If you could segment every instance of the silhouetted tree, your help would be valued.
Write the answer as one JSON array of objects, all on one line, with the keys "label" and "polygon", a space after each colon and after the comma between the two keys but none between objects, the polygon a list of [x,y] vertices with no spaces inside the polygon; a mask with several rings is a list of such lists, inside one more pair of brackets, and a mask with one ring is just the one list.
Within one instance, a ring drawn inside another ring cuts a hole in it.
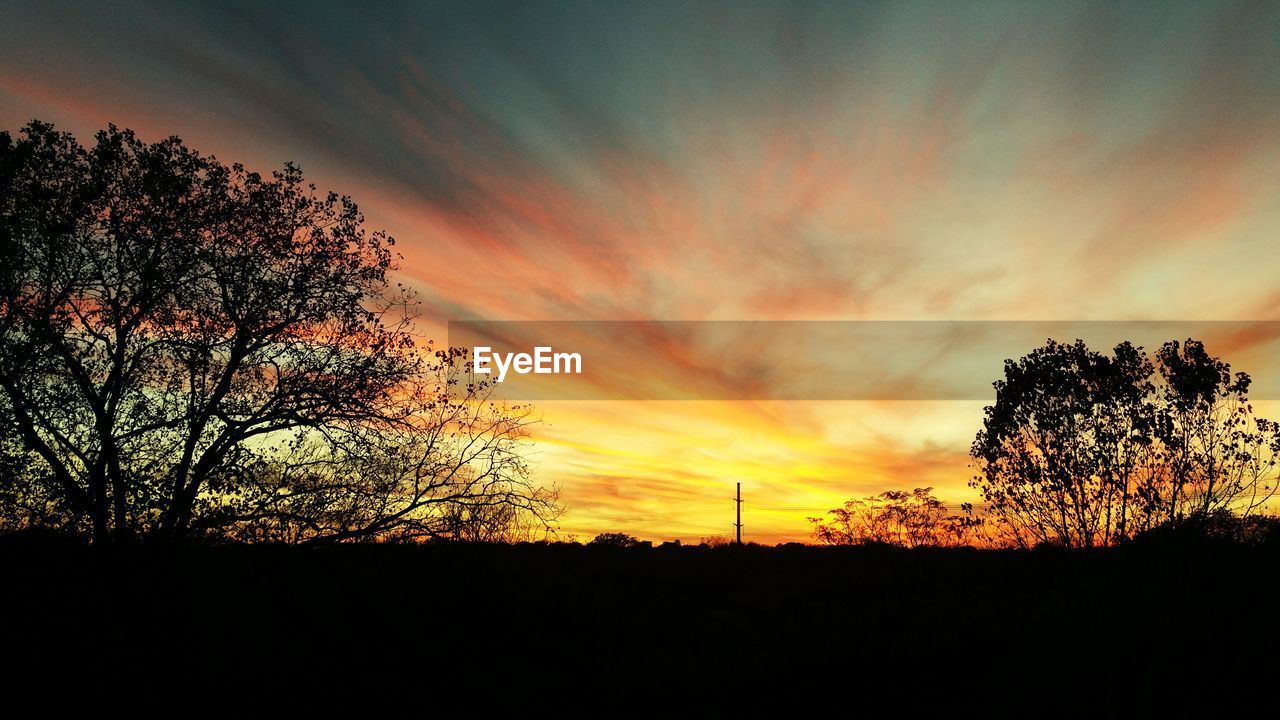
[{"label": "silhouetted tree", "polygon": [[1156,434],[1163,448],[1168,477],[1161,491],[1150,498],[1158,518],[1179,520],[1196,514],[1207,515],[1233,510],[1248,513],[1262,506],[1276,491],[1275,465],[1280,457],[1280,435],[1274,422],[1255,417],[1247,394],[1252,379],[1245,373],[1232,373],[1230,365],[1208,354],[1201,342],[1190,340],[1181,345],[1175,341],[1165,343],[1157,353],[1160,374],[1159,417]]},{"label": "silhouetted tree", "polygon": [[841,507],[828,511],[827,516],[808,518],[814,527],[813,536],[819,543],[833,545],[886,544],[907,547],[934,546],[950,546],[964,544],[968,530],[975,524],[968,505],[963,515],[950,514],[946,505],[932,494],[932,488],[918,488],[911,491],[888,491],[861,499],[851,499]]},{"label": "silhouetted tree", "polygon": [[997,402],[985,410],[984,428],[978,433],[972,451],[982,473],[976,481],[990,511],[1011,527],[1024,544],[1052,541],[1081,546],[1104,544],[1123,532],[1132,483],[1127,480],[1145,458],[1151,434],[1146,398],[1150,393],[1151,364],[1131,345],[1121,344],[1112,358],[1091,350],[1082,342],[1062,344],[1052,341],[1018,361],[1006,361],[1004,380],[996,382]]},{"label": "silhouetted tree", "polygon": [[453,401],[442,389],[449,355],[420,354],[411,331],[410,297],[387,279],[396,259],[391,237],[366,231],[355,203],[333,193],[317,194],[292,164],[268,177],[200,155],[174,138],[149,145],[112,126],[89,148],[37,121],[15,138],[0,132],[0,425],[6,462],[0,492],[5,523],[55,524],[89,533],[96,539],[142,535],[234,534],[302,539],[445,534],[461,536],[471,508],[516,507],[544,518],[550,498],[531,487],[517,449],[529,414],[485,402],[485,385],[470,385]]},{"label": "silhouetted tree", "polygon": [[402,540],[422,537],[487,542],[505,542],[546,539],[559,513],[558,490],[533,484],[523,452],[528,427],[533,421],[530,406],[491,403],[492,384],[471,382],[460,350],[436,352],[413,382],[405,385],[380,416],[338,421],[293,434],[286,452],[261,464],[232,495],[223,495],[207,514],[219,532],[233,531],[238,536],[289,542],[320,542],[365,538]]},{"label": "silhouetted tree", "polygon": [[605,532],[599,534],[588,543],[589,546],[618,548],[628,549],[651,546],[651,542],[647,541],[642,541],[628,534],[619,532]]},{"label": "silhouetted tree", "polygon": [[971,484],[982,492],[988,513],[1000,522],[1017,545],[1048,543],[1077,547],[1111,544],[1165,523],[1177,523],[1193,514],[1229,510],[1246,515],[1261,508],[1275,491],[1275,470],[1280,437],[1273,422],[1254,417],[1247,399],[1248,376],[1209,356],[1200,342],[1166,343],[1154,363],[1141,349],[1122,342],[1109,357],[1088,348],[1082,341],[1066,344],[1051,341],[1018,361],[1006,361],[1004,379],[996,382],[996,403],[985,409],[984,428],[978,432],[971,450],[978,472]]}]

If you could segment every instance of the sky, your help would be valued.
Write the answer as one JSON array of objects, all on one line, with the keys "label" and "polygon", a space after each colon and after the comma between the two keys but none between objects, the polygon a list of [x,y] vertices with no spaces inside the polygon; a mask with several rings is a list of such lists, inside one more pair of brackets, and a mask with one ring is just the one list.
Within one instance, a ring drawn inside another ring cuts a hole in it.
[{"label": "sky", "polygon": [[[440,338],[451,320],[1280,320],[1280,4],[1211,2],[471,3],[64,3],[5,1],[0,9],[0,126],[11,131],[38,117],[87,139],[107,122],[134,129],[146,140],[178,135],[199,150],[264,171],[294,160],[316,184],[354,196],[373,226],[398,238],[404,279],[422,294],[426,332]],[[531,455],[539,479],[562,486],[564,535],[585,539],[607,530],[658,540],[729,535],[735,482],[743,483],[745,538],[769,543],[807,538],[807,520],[851,497],[928,485],[950,504],[973,500],[967,456],[984,401],[543,401]]]}]

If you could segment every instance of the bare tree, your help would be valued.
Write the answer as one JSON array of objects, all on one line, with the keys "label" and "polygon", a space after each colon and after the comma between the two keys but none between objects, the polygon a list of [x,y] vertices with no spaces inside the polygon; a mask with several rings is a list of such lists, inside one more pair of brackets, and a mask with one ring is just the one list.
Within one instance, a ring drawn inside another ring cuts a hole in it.
[{"label": "bare tree", "polygon": [[[98,539],[259,531],[269,518],[311,522],[298,536],[344,538],[404,532],[421,508],[403,474],[415,459],[423,476],[447,477],[455,499],[537,497],[514,450],[529,416],[483,403],[483,386],[472,388],[448,408],[439,405],[440,358],[423,357],[411,332],[410,296],[387,278],[396,260],[391,237],[365,230],[359,209],[349,198],[317,193],[291,164],[267,177],[202,156],[173,138],[151,145],[111,126],[88,150],[47,124],[32,123],[16,138],[0,133],[0,397],[5,452],[21,458],[3,478],[6,512],[24,523],[55,522]],[[299,509],[304,495],[313,503],[310,514]]]},{"label": "bare tree", "polygon": [[425,376],[406,388],[391,412],[376,419],[334,423],[297,434],[284,450],[266,462],[233,496],[211,494],[208,517],[217,518],[216,527],[243,536],[293,542],[329,542],[357,538],[396,540],[427,538],[493,542],[543,539],[552,534],[560,511],[557,490],[533,484],[525,455],[528,426],[535,421],[531,407],[491,402],[492,385],[473,381],[462,350],[435,352]]},{"label": "bare tree", "polygon": [[918,488],[911,491],[888,491],[861,499],[850,499],[842,507],[829,510],[826,517],[808,518],[814,527],[813,536],[821,544],[836,545],[887,544],[908,547],[961,545],[965,543],[969,529],[974,525],[968,505],[963,515],[950,514],[946,505],[932,494],[932,488]]}]

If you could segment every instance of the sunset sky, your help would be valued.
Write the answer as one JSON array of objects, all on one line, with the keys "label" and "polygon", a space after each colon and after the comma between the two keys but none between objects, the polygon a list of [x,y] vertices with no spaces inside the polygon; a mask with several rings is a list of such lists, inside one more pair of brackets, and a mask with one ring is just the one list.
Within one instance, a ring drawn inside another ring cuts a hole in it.
[{"label": "sunset sky", "polygon": [[[449,320],[1280,320],[1280,3],[1021,3],[350,3],[138,3],[74,6],[51,2],[6,2],[0,14],[0,128],[14,131],[34,117],[53,122],[84,140],[111,121],[154,141],[174,133],[199,150],[264,171],[294,160],[317,185],[353,195],[373,226],[397,237],[405,280],[422,293],[427,333],[442,340]],[[563,487],[563,532],[584,539],[610,529],[657,540],[729,535],[734,483],[743,482],[745,538],[767,543],[807,538],[807,518],[854,496],[930,485],[949,504],[972,500],[966,451],[981,420],[982,401],[542,402],[532,455],[539,479]]]}]

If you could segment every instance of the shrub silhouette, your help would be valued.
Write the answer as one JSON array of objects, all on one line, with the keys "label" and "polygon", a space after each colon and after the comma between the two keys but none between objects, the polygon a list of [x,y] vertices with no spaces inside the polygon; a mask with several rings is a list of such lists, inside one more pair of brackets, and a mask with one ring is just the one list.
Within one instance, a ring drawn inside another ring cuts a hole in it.
[{"label": "shrub silhouette", "polygon": [[606,532],[599,534],[588,543],[589,546],[629,549],[643,547],[650,547],[651,543],[647,541],[642,541],[630,535],[619,532]]},{"label": "shrub silhouette", "polygon": [[950,515],[946,506],[932,494],[932,488],[918,488],[911,491],[888,491],[861,499],[851,499],[841,507],[830,510],[825,517],[808,518],[814,527],[813,536],[819,543],[829,545],[889,545],[907,547],[960,545],[967,543],[969,531],[977,522],[972,516],[970,505],[964,505],[965,515]]}]

